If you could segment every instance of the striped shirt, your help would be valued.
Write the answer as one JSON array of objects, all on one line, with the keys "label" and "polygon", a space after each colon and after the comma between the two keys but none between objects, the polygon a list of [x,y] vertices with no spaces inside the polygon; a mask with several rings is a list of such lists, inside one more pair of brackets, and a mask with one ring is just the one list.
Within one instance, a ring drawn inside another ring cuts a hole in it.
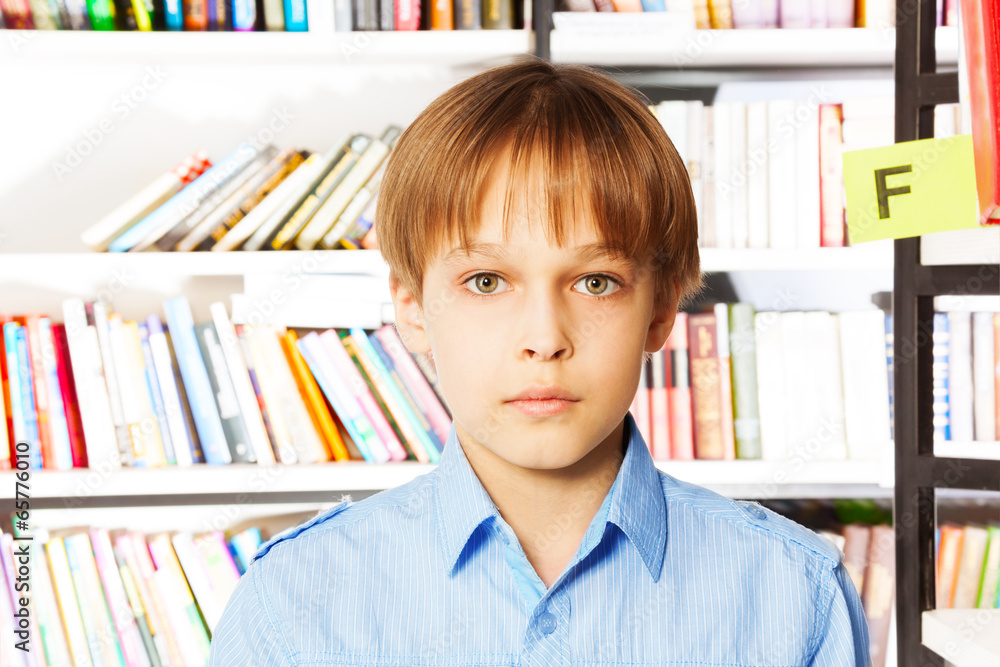
[{"label": "striped shirt", "polygon": [[549,589],[544,586],[466,459],[452,427],[439,467],[411,482],[357,502],[347,501],[262,545],[229,602],[214,635],[209,661],[210,666],[328,666],[665,665],[679,667],[864,667],[869,664],[868,630],[859,598],[834,545],[805,528],[754,503],[737,502],[657,470],[630,414],[625,417],[628,445],[618,475],[570,563]]}]

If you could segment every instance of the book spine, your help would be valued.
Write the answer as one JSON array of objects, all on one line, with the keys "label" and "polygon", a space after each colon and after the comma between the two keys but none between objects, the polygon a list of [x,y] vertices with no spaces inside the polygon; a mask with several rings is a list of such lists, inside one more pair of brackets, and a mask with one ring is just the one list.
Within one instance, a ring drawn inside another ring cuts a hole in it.
[{"label": "book spine", "polygon": [[401,445],[372,396],[358,370],[336,332],[330,329],[319,335],[319,339],[337,371],[343,378],[345,384],[349,389],[377,435],[377,439],[381,447],[387,454],[387,460],[401,461],[407,456]]},{"label": "book spine", "polygon": [[[420,2],[417,0],[393,0],[395,7],[396,30],[420,30]],[[451,24],[451,1],[436,0],[431,5],[431,28],[435,30],[440,30],[443,28],[435,28],[433,23],[434,19],[434,14],[439,4],[444,4],[448,5],[448,23]],[[451,27],[443,29],[451,30]]]},{"label": "book spine", "polygon": [[240,409],[239,402],[225,363],[224,355],[216,334],[214,324],[207,322],[195,326],[195,331],[202,357],[204,361],[216,407],[231,455],[232,462],[241,463],[252,463],[256,461],[248,433]]},{"label": "book spine", "polygon": [[112,351],[108,321],[108,309],[106,303],[98,301],[93,303],[93,320],[99,344],[106,385],[108,393],[120,459],[123,464],[132,464],[134,460],[130,431],[126,421],[122,401],[122,394],[119,383],[119,372],[115,364],[115,356]]},{"label": "book spine", "polygon": [[334,460],[339,461],[349,460],[350,456],[345,444],[339,432],[332,416],[324,403],[323,397],[320,389],[301,354],[296,344],[297,336],[294,331],[287,331],[281,338],[282,346],[299,388],[301,394],[305,397],[308,409]]},{"label": "book spine", "polygon": [[207,656],[208,650],[208,635],[201,619],[194,599],[178,563],[168,536],[162,533],[148,541],[149,552],[156,569],[152,574],[152,586],[155,587],[161,599],[167,621],[175,636],[179,647],[184,656],[184,664],[202,664]]},{"label": "book spine", "polygon": [[951,440],[950,401],[950,388],[949,354],[950,338],[948,326],[949,322],[947,314],[937,312],[933,317],[932,351],[933,361],[933,401],[932,405],[934,433],[934,440]]},{"label": "book spine", "polygon": [[317,333],[313,332],[297,341],[298,348],[322,390],[366,461],[370,463],[383,463],[389,460],[389,453],[380,442],[371,424],[351,390],[346,385],[346,377],[341,374],[326,351]]},{"label": "book spine", "polygon": [[89,18],[92,30],[99,31],[109,31],[114,30],[114,12],[110,0],[87,0],[87,6]]},{"label": "book spine", "polygon": [[124,561],[115,553],[117,563],[122,581],[141,641],[151,667],[161,667],[162,663],[157,645],[152,633],[148,615],[142,604],[134,574]]},{"label": "book spine", "polygon": [[333,4],[334,18],[334,30],[337,32],[349,32],[355,30],[355,25],[352,4],[352,0],[334,0]]},{"label": "book spine", "polygon": [[163,405],[163,411],[167,426],[163,431],[169,434],[175,464],[187,467],[193,463],[193,447],[190,430],[185,417],[186,405],[182,402],[179,390],[174,377],[171,354],[159,315],[151,314],[146,319],[146,341],[148,345],[154,373]]},{"label": "book spine", "polygon": [[26,441],[26,422],[22,397],[17,349],[17,331],[21,326],[15,322],[6,322],[3,327],[5,362],[8,369],[7,390],[9,402],[10,428],[10,447],[14,447],[17,443]]},{"label": "book spine", "polygon": [[716,348],[718,355],[720,398],[720,425],[723,449],[723,458],[732,460],[736,458],[734,430],[733,401],[728,314],[728,306],[724,303],[719,303],[714,306],[717,340]]},{"label": "book spine", "polygon": [[77,533],[64,538],[67,559],[77,598],[81,605],[80,610],[92,658],[103,666],[112,667],[125,667],[124,658],[113,626],[105,597],[98,576],[89,538],[86,533]]},{"label": "book spine", "polygon": [[768,145],[774,147],[767,157],[768,171],[769,244],[771,248],[797,248],[795,197],[788,194],[788,188],[793,187],[796,181],[796,148],[793,135],[791,140],[783,135],[787,130],[787,118],[794,118],[795,109],[792,100],[776,100],[768,102],[768,138],[775,140]]},{"label": "book spine", "polygon": [[384,396],[389,395],[390,408],[404,431],[412,431],[406,437],[411,440],[415,439],[419,446],[415,450],[423,449],[432,464],[439,461],[441,452],[430,439],[420,426],[420,420],[412,410],[402,394],[399,387],[392,381],[389,371],[383,363],[365,332],[359,328],[355,327],[350,330],[352,339],[359,349],[363,362],[366,361],[373,366],[374,374],[373,378],[379,391]]},{"label": "book spine", "polygon": [[0,424],[0,469],[10,469],[10,456],[15,444],[13,426],[13,415],[5,338],[3,327],[12,320],[11,316],[0,314],[0,404],[3,408],[4,414],[0,415],[0,419],[4,423]]},{"label": "book spine", "polygon": [[144,418],[139,391],[143,388],[136,383],[137,372],[130,357],[130,346],[127,342],[122,317],[118,314],[110,314],[107,319],[110,345],[113,354],[118,383],[121,393],[123,416],[128,428],[132,456],[136,466],[149,466],[156,456],[148,450],[145,427],[152,425],[144,423]]},{"label": "book spine", "polygon": [[976,608],[983,609],[1000,608],[997,602],[1000,591],[1000,525],[994,524],[986,526],[987,537],[979,590],[977,595]]},{"label": "book spine", "polygon": [[41,316],[37,314],[29,314],[24,316],[24,329],[27,339],[28,365],[33,390],[34,412],[41,451],[42,463],[43,468],[56,468],[56,457],[53,448],[53,435],[50,421],[49,392],[43,356],[40,331],[40,322]]},{"label": "book spine", "polygon": [[21,394],[21,403],[24,420],[24,438],[29,444],[29,468],[39,470],[43,468],[43,454],[40,443],[32,375],[30,367],[26,329],[23,325],[16,329],[17,364]]},{"label": "book spine", "polygon": [[126,667],[149,667],[150,663],[138,629],[113,553],[107,529],[95,529],[90,532],[90,540],[97,571],[100,575],[114,627],[116,630]]},{"label": "book spine", "polygon": [[757,395],[756,353],[754,327],[754,309],[750,303],[734,303],[729,308],[729,339],[732,374],[733,404],[733,419],[736,453],[738,459],[761,459],[760,424]]},{"label": "book spine", "polygon": [[454,15],[455,30],[477,30],[482,28],[482,18],[481,5],[478,0],[455,0]]},{"label": "book spine", "polygon": [[974,432],[975,441],[996,441],[996,421],[997,417],[995,407],[996,400],[995,391],[997,361],[994,355],[995,346],[993,325],[994,313],[986,312],[973,313],[972,331],[973,339],[972,343],[973,377],[974,415],[975,419]]},{"label": "book spine", "polygon": [[90,467],[104,466],[119,467],[121,463],[115,428],[96,327],[88,324],[84,303],[79,299],[69,299],[62,303],[66,337],[71,362],[68,366],[72,371],[86,446],[86,461]]},{"label": "book spine", "polygon": [[285,464],[296,463],[298,459],[297,451],[292,442],[292,437],[282,403],[278,395],[278,383],[262,344],[263,334],[258,332],[262,329],[243,324],[239,333],[242,343],[246,345],[257,380],[261,398],[266,408],[262,413],[267,415],[271,429],[271,438],[276,459]]},{"label": "book spine", "polygon": [[[482,27],[485,29],[513,29],[513,15],[514,11],[513,4],[513,0],[483,0],[482,9]],[[649,3],[663,5],[663,0],[645,0]],[[650,11],[665,11],[665,8]]]},{"label": "book spine", "polygon": [[240,347],[236,332],[223,303],[217,302],[210,305],[210,311],[222,350],[226,367],[230,376],[256,461],[262,464],[271,464],[275,462],[274,456],[258,403]]},{"label": "book spine", "polygon": [[952,440],[970,442],[974,440],[973,415],[972,337],[972,326],[971,313],[967,312],[947,312],[949,334],[948,349],[948,372],[950,436]]},{"label": "book spine", "polygon": [[212,589],[212,583],[205,569],[198,552],[195,548],[192,535],[188,533],[178,533],[169,538],[184,577],[190,586],[193,597],[202,615],[210,633],[214,633],[223,609],[218,604]]},{"label": "book spine", "polygon": [[134,374],[133,383],[135,387],[140,411],[144,449],[147,458],[146,463],[150,466],[165,466],[169,457],[173,459],[172,448],[168,448],[169,434],[161,431],[161,422],[154,406],[155,400],[152,394],[156,382],[155,377],[150,377],[142,347],[138,323],[131,320],[122,326],[127,348],[128,364]]},{"label": "book spine", "polygon": [[163,4],[165,17],[165,28],[169,31],[182,31],[184,28],[184,15],[181,0],[163,0]]},{"label": "book spine", "polygon": [[208,8],[209,0],[182,0],[183,12],[183,26],[185,31],[206,31],[208,28]]},{"label": "book spine", "polygon": [[420,428],[425,432],[437,450],[442,453],[445,444],[438,436],[430,422],[426,412],[416,400],[405,382],[400,375],[392,359],[385,350],[379,338],[374,334],[368,337],[370,343],[390,375],[393,382],[399,389],[401,394],[410,406],[413,413],[418,419]]},{"label": "book spine", "polygon": [[309,30],[306,8],[306,4],[304,0],[284,0],[283,5],[285,20],[285,30],[289,32],[304,32]]},{"label": "book spine", "polygon": [[[233,0],[231,13],[232,17],[233,30],[238,32],[249,31],[253,31],[256,20],[256,3],[252,0]],[[312,23],[310,29],[312,30]]]},{"label": "book spine", "polygon": [[232,459],[219,415],[215,408],[215,402],[208,373],[201,355],[187,298],[179,297],[166,301],[164,305],[178,364],[186,391],[190,396],[189,402],[206,461],[212,464],[231,464]]},{"label": "book spine", "polygon": [[688,333],[690,344],[689,348],[694,431],[694,447],[696,459],[725,459],[725,453],[721,427],[721,395],[715,313],[701,313],[689,315],[688,320],[689,329]]},{"label": "book spine", "polygon": [[[452,0],[434,0],[430,4],[430,30],[454,30],[454,17]],[[397,4],[397,12],[401,11],[400,7],[403,5],[412,5],[412,0],[396,0]],[[397,30],[404,29],[418,29],[416,28],[400,28],[400,21],[397,13]]]},{"label": "book spine", "polygon": [[177,640],[171,630],[162,601],[152,582],[154,570],[144,538],[139,534],[122,534],[115,539],[115,549],[120,561],[124,561],[132,574],[135,585],[145,611],[157,653],[169,665],[180,665],[184,664]]},{"label": "book spine", "polygon": [[224,535],[221,531],[214,531],[194,538],[193,543],[195,551],[202,563],[212,587],[219,610],[223,610],[237,587],[241,576],[234,559],[226,543]]},{"label": "book spine", "polygon": [[673,328],[668,338],[666,346],[670,356],[669,364],[670,372],[667,380],[671,441],[671,458],[677,460],[691,460],[695,458],[694,441],[694,432],[690,367],[688,344],[688,315],[684,313],[677,313]]},{"label": "book spine", "polygon": [[47,316],[38,319],[38,333],[43,371],[44,384],[49,406],[49,422],[51,442],[50,446],[53,457],[52,465],[53,469],[66,470],[73,468],[73,452],[70,438],[69,423],[67,419],[67,408],[63,400],[63,393],[59,378],[58,362],[52,329],[51,321]]},{"label": "book spine", "polygon": [[733,29],[732,6],[730,0],[707,0],[709,15],[709,21],[712,29]]},{"label": "book spine", "polygon": [[34,546],[30,548],[31,576],[31,600],[37,615],[39,631],[42,641],[44,665],[72,664],[67,640],[54,590],[44,549],[44,545],[49,539],[48,531],[44,529],[34,529],[33,538]]},{"label": "book spine", "polygon": [[289,219],[321,181],[325,173],[329,170],[331,157],[327,155],[312,154],[295,173],[295,180],[288,179],[284,182],[293,184],[285,195],[284,200],[277,203],[273,210],[260,224],[254,233],[244,244],[243,250],[258,250],[264,248],[271,239],[284,228]]},{"label": "book spine", "polygon": [[798,248],[819,248],[821,244],[821,215],[819,133],[819,110],[814,104],[796,104],[794,120],[786,122],[786,126],[793,126],[796,149],[795,161],[796,165],[795,199],[796,205],[796,239]]},{"label": "book spine", "polygon": [[649,372],[648,378],[649,382],[648,392],[650,431],[649,447],[654,460],[668,460],[670,456],[670,438],[668,396],[666,376],[666,350],[662,349],[653,353],[648,366]]},{"label": "book spine", "polygon": [[405,385],[426,414],[441,443],[447,441],[451,426],[451,418],[439,399],[425,376],[403,343],[394,326],[385,324],[375,334],[394,363]]},{"label": "book spine", "polygon": [[285,31],[285,21],[283,4],[282,0],[263,0],[263,5],[264,21],[267,31]]},{"label": "book spine", "polygon": [[[271,458],[274,459],[274,448],[278,442],[263,395],[255,364],[255,360],[249,344],[243,331],[243,325],[234,326],[241,355],[246,365],[248,375],[265,429],[269,445],[272,449]],[[266,455],[258,460],[269,460]]]},{"label": "book spine", "polygon": [[152,408],[157,424],[164,454],[164,462],[170,465],[175,465],[177,461],[174,444],[170,432],[170,427],[166,411],[166,401],[159,381],[158,374],[149,341],[149,334],[147,324],[138,324],[135,329],[140,347],[144,369],[144,374],[147,391],[152,401]]},{"label": "book spine", "polygon": [[821,247],[841,247],[845,245],[845,236],[844,231],[845,217],[842,190],[843,183],[841,149],[842,143],[842,114],[840,105],[824,104],[819,109],[820,119],[819,135],[820,165],[821,212]]},{"label": "book spine", "polygon": [[51,327],[61,401],[65,410],[71,453],[71,467],[87,467],[87,445],[78,396],[76,383],[65,326],[60,324]]},{"label": "book spine", "polygon": [[57,600],[61,613],[71,655],[75,666],[92,667],[86,632],[84,628],[77,596],[74,588],[65,546],[63,539],[58,537],[52,539],[44,545],[52,575]]}]

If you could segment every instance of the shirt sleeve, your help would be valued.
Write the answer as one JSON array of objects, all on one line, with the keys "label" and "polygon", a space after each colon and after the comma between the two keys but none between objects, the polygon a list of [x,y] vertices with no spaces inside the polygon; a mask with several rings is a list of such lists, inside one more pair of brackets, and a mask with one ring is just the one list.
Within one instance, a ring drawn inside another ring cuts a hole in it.
[{"label": "shirt sleeve", "polygon": [[820,630],[810,667],[870,667],[870,651],[868,627],[859,595],[842,562],[829,574],[828,585],[833,589],[824,628]]},{"label": "shirt sleeve", "polygon": [[229,601],[213,634],[207,667],[292,667],[294,663],[289,659],[283,638],[276,632],[273,624],[271,610],[266,607],[261,600],[259,588],[260,582],[257,578],[261,568],[252,565],[243,576]]}]

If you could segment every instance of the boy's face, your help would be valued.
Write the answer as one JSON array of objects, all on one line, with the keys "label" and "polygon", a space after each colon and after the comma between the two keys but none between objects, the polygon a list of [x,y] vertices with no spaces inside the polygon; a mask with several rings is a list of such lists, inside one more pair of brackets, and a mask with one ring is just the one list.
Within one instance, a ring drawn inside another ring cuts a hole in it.
[{"label": "boy's face", "polygon": [[[430,260],[424,274],[422,304],[399,283],[392,286],[398,329],[412,352],[431,353],[460,440],[467,449],[477,443],[512,465],[537,470],[556,470],[571,466],[602,445],[613,448],[621,446],[620,426],[637,390],[643,351],[654,352],[664,345],[676,312],[676,287],[662,305],[654,306],[654,274],[629,261],[600,252],[600,238],[588,212],[576,215],[562,248],[547,239],[544,209],[529,192],[527,205],[516,201],[508,239],[501,236],[506,177],[497,177],[486,191],[479,230],[471,235],[472,249],[468,256],[457,244],[445,247]],[[538,398],[560,391],[562,398]]]}]

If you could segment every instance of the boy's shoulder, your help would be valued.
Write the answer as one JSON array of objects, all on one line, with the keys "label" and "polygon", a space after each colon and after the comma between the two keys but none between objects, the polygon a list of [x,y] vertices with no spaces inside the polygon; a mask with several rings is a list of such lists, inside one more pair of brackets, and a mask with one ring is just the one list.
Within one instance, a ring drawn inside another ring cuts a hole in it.
[{"label": "boy's shoulder", "polygon": [[843,560],[843,554],[837,546],[824,537],[794,521],[765,507],[756,501],[734,500],[702,486],[681,480],[661,471],[660,476],[667,504],[668,518],[672,506],[681,506],[704,517],[709,522],[723,522],[728,524],[744,526],[767,539],[779,540],[811,553],[834,566]]},{"label": "boy's shoulder", "polygon": [[434,470],[402,485],[372,495],[358,501],[346,497],[338,504],[321,512],[304,522],[282,531],[260,546],[252,558],[251,563],[258,561],[279,545],[300,542],[309,536],[362,522],[381,512],[404,509],[410,516],[416,516],[412,511],[415,505],[419,504],[423,505],[433,489]]}]

